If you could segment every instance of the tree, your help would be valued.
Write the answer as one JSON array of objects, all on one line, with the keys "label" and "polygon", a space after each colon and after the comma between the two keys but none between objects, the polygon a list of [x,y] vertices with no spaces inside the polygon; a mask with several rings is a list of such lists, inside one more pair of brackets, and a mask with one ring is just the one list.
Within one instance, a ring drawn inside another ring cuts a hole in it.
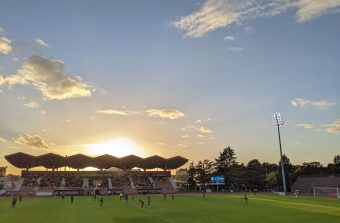
[{"label": "tree", "polygon": [[225,182],[229,182],[227,183],[232,184],[233,179],[231,179],[233,170],[237,165],[235,153],[233,149],[229,146],[228,146],[221,152],[220,153],[218,158],[215,158],[215,162],[216,172],[219,174],[224,175],[225,181]]},{"label": "tree", "polygon": [[191,162],[189,166],[188,173],[187,183],[189,188],[193,189],[194,188],[196,183],[194,179],[196,172],[195,165],[194,167],[194,162]]},{"label": "tree", "polygon": [[218,173],[226,173],[230,168],[231,167],[237,164],[236,160],[237,158],[233,149],[229,148],[231,147],[229,146],[225,148],[224,149],[222,152],[221,151],[218,158],[215,158],[216,164],[216,169]]}]

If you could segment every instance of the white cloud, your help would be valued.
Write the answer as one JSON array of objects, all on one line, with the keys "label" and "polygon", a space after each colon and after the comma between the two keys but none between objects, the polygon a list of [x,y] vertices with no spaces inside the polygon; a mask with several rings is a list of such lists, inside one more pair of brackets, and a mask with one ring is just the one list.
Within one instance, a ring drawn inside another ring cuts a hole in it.
[{"label": "white cloud", "polygon": [[207,0],[199,10],[181,18],[178,20],[172,23],[174,27],[185,31],[185,37],[202,37],[208,33],[218,29],[227,27],[233,24],[241,24],[245,20],[249,20],[264,17],[272,17],[288,11],[289,10],[297,10],[297,21],[302,22],[308,21],[321,15],[334,12],[335,13],[339,11],[340,0],[250,0]]},{"label": "white cloud", "polygon": [[186,144],[178,144],[179,147],[188,147],[188,145]]},{"label": "white cloud", "polygon": [[298,124],[295,126],[301,127],[307,129],[314,129],[317,127],[313,124],[308,124],[302,123],[304,124]]},{"label": "white cloud", "polygon": [[208,128],[201,126],[200,128],[196,128],[199,132],[204,133],[212,133],[212,130]]},{"label": "white cloud", "polygon": [[340,119],[339,119],[334,122],[329,124],[323,125],[326,127],[326,131],[329,133],[336,133],[334,134],[340,133]]},{"label": "white cloud", "polygon": [[26,97],[24,96],[18,96],[17,99],[23,101],[27,100],[26,99]]},{"label": "white cloud", "polygon": [[223,39],[229,41],[234,41],[236,38],[233,36],[227,36]]},{"label": "white cloud", "polygon": [[45,149],[49,147],[47,143],[38,135],[30,135],[26,133],[22,133],[18,138],[14,140],[15,143],[28,146],[39,148],[45,148]]},{"label": "white cloud", "polygon": [[43,39],[39,38],[36,38],[35,42],[40,45],[46,47],[50,47],[50,45],[46,43]]},{"label": "white cloud", "polygon": [[[4,138],[0,137],[0,144],[6,142],[6,140]],[[0,28],[1,28],[1,27],[0,26]]]},{"label": "white cloud", "polygon": [[255,29],[253,27],[249,26],[248,26],[244,28],[244,32],[248,34],[256,32],[255,31]]},{"label": "white cloud", "polygon": [[198,134],[197,137],[202,138],[204,138],[204,135],[200,134]]},{"label": "white cloud", "polygon": [[39,104],[37,102],[33,101],[30,102],[23,105],[28,108],[38,108],[39,106]]},{"label": "white cloud", "polygon": [[7,54],[12,51],[11,40],[10,40],[5,37],[1,37],[0,35],[0,53]]},{"label": "white cloud", "polygon": [[157,145],[164,146],[166,146],[166,144],[161,142],[157,142]]},{"label": "white cloud", "polygon": [[17,62],[19,62],[19,59],[17,57],[13,57],[12,60],[12,61]]},{"label": "white cloud", "polygon": [[185,138],[189,138],[189,136],[187,135],[183,135],[180,137]]},{"label": "white cloud", "polygon": [[233,52],[241,52],[245,49],[239,47],[231,46],[233,47],[229,47],[229,50]]},{"label": "white cloud", "polygon": [[145,111],[149,117],[157,117],[171,119],[175,119],[180,118],[185,116],[186,115],[182,112],[176,109],[149,109]]},{"label": "white cloud", "polygon": [[126,116],[138,114],[140,112],[131,111],[127,110],[113,109],[108,109],[104,110],[97,110],[96,113],[100,114],[115,115],[119,115]]},{"label": "white cloud", "polygon": [[296,98],[296,99],[291,100],[291,104],[295,107],[303,107],[301,108],[316,107],[322,109],[327,109],[335,105],[337,103],[333,102],[330,102],[326,100],[314,101],[312,101],[300,98]]},{"label": "white cloud", "polygon": [[128,116],[133,115],[142,114],[146,115],[150,117],[156,117],[170,119],[175,119],[186,116],[185,115],[185,114],[180,111],[176,109],[155,109],[157,108],[147,110],[142,112],[138,111],[133,111],[127,110],[123,105],[122,109],[113,109],[97,110],[96,113],[100,114],[115,115]]},{"label": "white cloud", "polygon": [[66,75],[64,70],[65,68],[63,61],[57,60],[51,60],[38,56],[32,56],[24,62],[22,66],[19,70],[16,75],[12,75],[4,78],[4,83],[10,86],[17,84],[32,84],[37,89],[41,92],[45,99],[51,99],[61,100],[71,98],[83,97],[87,97],[91,96],[94,89],[79,76],[73,77]]},{"label": "white cloud", "polygon": [[300,0],[298,4],[297,19],[298,22],[305,22],[316,18],[324,14],[333,13],[339,12],[340,6],[340,0]]},{"label": "white cloud", "polygon": [[42,110],[39,112],[43,115],[46,115],[46,111]]},{"label": "white cloud", "polygon": [[196,123],[202,123],[202,120],[199,119],[194,122]]},{"label": "white cloud", "polygon": [[0,53],[7,54],[12,51],[12,41],[9,39],[5,37],[5,33],[4,29],[0,27]]}]

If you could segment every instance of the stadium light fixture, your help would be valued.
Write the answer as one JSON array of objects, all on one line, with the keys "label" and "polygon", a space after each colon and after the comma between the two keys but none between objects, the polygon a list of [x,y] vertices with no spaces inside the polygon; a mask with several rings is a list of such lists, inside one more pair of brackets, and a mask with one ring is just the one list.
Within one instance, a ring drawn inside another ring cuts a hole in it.
[{"label": "stadium light fixture", "polygon": [[283,189],[285,194],[287,193],[286,184],[285,174],[284,167],[282,152],[281,140],[280,133],[280,126],[283,125],[284,125],[284,123],[281,117],[280,113],[274,113],[272,114],[273,124],[275,127],[276,125],[278,130],[279,146],[280,150],[281,166],[282,177],[283,185]]}]

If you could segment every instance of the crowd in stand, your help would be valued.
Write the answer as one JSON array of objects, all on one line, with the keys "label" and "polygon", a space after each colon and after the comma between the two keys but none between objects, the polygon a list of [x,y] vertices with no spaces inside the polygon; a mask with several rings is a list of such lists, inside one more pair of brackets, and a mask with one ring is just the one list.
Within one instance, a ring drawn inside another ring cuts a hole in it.
[{"label": "crowd in stand", "polygon": [[137,189],[141,188],[144,189],[152,189],[153,187],[152,182],[151,184],[150,177],[148,175],[144,174],[140,175],[132,175],[132,177],[134,184]]},{"label": "crowd in stand", "polygon": [[102,188],[106,190],[110,189],[117,190],[127,190],[132,189],[136,190],[169,189],[173,189],[171,182],[169,180],[169,174],[159,175],[154,175],[143,172],[113,173],[102,175],[100,172],[88,174],[85,171],[80,173],[75,171],[54,172],[40,171],[25,171],[22,175],[23,180],[22,187],[33,187],[37,189],[54,189],[61,190],[73,188],[76,189],[81,189]]}]

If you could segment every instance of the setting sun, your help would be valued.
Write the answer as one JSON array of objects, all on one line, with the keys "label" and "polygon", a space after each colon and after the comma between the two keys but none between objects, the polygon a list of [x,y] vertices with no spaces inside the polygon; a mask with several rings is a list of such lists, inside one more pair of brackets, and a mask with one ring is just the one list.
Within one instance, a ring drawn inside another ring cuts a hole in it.
[{"label": "setting sun", "polygon": [[107,154],[112,155],[118,157],[122,157],[133,154],[133,155],[144,156],[145,152],[145,149],[138,145],[128,138],[124,137],[119,137],[121,138],[111,139],[100,143],[92,144],[87,144],[86,146],[89,151],[89,153],[96,155],[100,155]]}]

